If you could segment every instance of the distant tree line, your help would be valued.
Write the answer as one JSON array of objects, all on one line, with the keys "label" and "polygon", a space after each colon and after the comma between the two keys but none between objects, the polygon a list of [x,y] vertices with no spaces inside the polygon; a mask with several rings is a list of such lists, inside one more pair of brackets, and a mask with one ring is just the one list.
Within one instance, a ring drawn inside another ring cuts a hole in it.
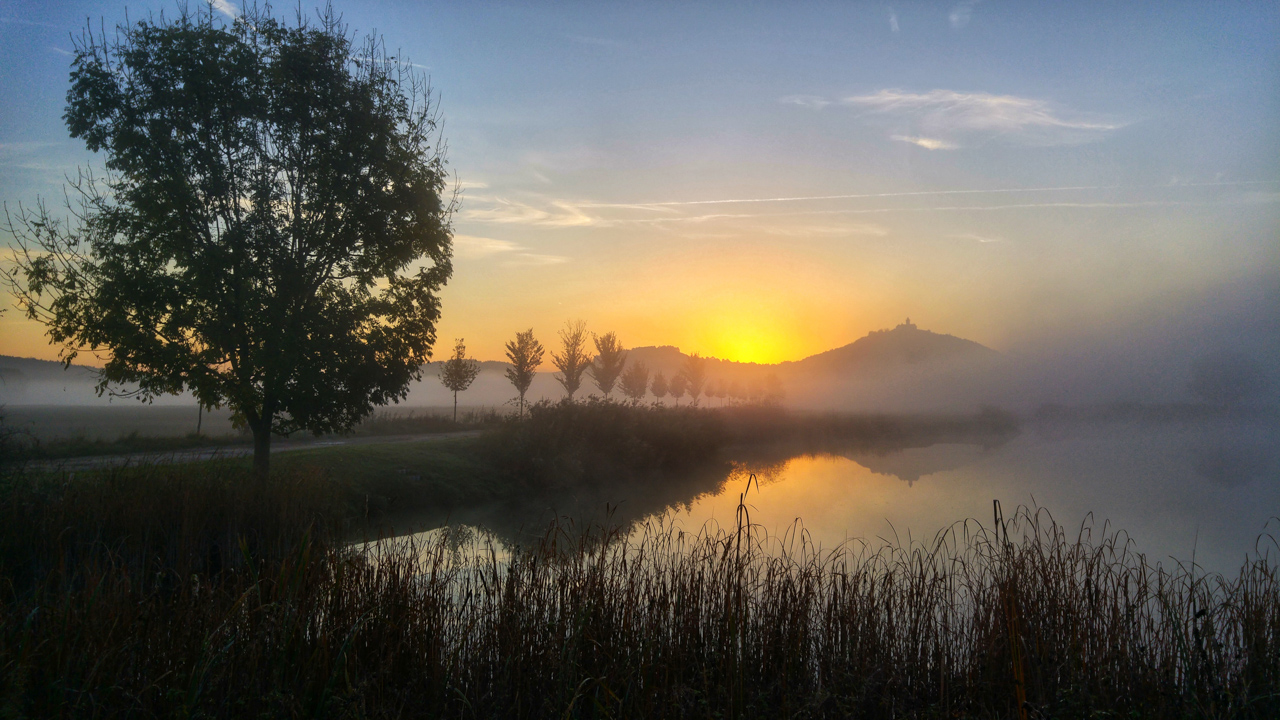
[{"label": "distant tree line", "polygon": [[[656,404],[665,404],[668,396],[677,407],[687,395],[689,405],[698,406],[705,398],[708,406],[718,401],[719,405],[779,404],[784,395],[782,382],[775,373],[745,382],[708,377],[707,360],[696,353],[687,356],[678,372],[668,379],[662,371],[652,372],[643,361],[628,362],[628,353],[613,330],[602,334],[589,333],[583,320],[569,321],[559,333],[560,349],[551,353],[551,361],[558,372],[553,378],[564,388],[566,399],[571,401],[581,388],[584,377],[589,377],[605,399],[612,399],[612,392],[617,388],[632,404],[640,404],[650,392]],[[532,329],[517,332],[515,339],[506,343],[506,356],[511,365],[504,373],[517,392],[516,401],[521,417],[527,404],[526,395],[547,351],[535,337]],[[480,371],[477,362],[466,358],[462,340],[457,340],[453,357],[444,363],[440,375],[442,383],[454,393],[456,415],[457,393],[465,391]],[[588,340],[595,346],[595,356],[591,356]]]}]

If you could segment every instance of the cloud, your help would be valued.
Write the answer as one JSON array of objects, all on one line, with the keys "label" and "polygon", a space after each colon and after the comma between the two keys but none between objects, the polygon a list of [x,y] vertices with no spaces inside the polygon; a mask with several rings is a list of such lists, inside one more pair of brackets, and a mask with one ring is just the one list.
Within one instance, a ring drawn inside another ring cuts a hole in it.
[{"label": "cloud", "polygon": [[833,104],[831,100],[826,99],[819,96],[807,95],[794,95],[781,98],[778,101],[784,104],[791,104],[819,110]]},{"label": "cloud", "polygon": [[524,248],[511,241],[467,235],[454,235],[453,240],[455,256],[462,259],[481,259],[502,253],[513,252]]},{"label": "cloud", "polygon": [[910,143],[929,150],[950,149],[956,149],[960,146],[949,142],[932,138],[918,137],[899,135],[892,135],[892,140]]},{"label": "cloud", "polygon": [[501,260],[501,265],[506,267],[529,266],[544,266],[564,263],[569,261],[568,257],[556,255],[533,253],[523,246],[512,241],[471,235],[455,235],[453,239],[455,257],[464,260],[483,260],[493,258]]},{"label": "cloud", "polygon": [[599,219],[583,212],[573,203],[562,200],[546,200],[540,208],[531,204],[494,197],[477,197],[470,198],[471,202],[488,206],[464,210],[462,215],[466,220],[505,224],[526,224],[559,227],[588,226],[599,224]]},{"label": "cloud", "polygon": [[921,93],[914,93],[896,89],[884,89],[874,93],[843,98],[839,104],[864,110],[862,117],[873,122],[879,121],[910,128],[913,132],[899,133],[902,137],[925,137],[952,144],[960,144],[959,139],[984,140],[998,137],[1029,145],[1065,145],[1094,141],[1127,124],[1093,114],[1062,110],[1044,100],[979,92],[968,93],[939,89]]},{"label": "cloud", "polygon": [[569,257],[555,255],[527,253],[517,253],[501,263],[506,267],[526,267],[533,266],[537,267],[568,263]]},{"label": "cloud", "polygon": [[950,23],[952,28],[958,30],[964,28],[970,22],[974,7],[982,0],[963,0],[953,7],[948,17]]},{"label": "cloud", "polygon": [[74,57],[76,53],[54,46],[49,46],[49,50],[53,51],[61,55]]},{"label": "cloud", "polygon": [[239,9],[232,4],[229,0],[213,0],[212,5],[213,9],[225,15],[230,18],[235,19],[239,14]]},{"label": "cloud", "polygon": [[898,17],[895,11],[891,10],[889,12],[889,24],[892,32],[896,34],[900,32]]},{"label": "cloud", "polygon": [[961,233],[949,236],[952,238],[966,240],[970,240],[985,244],[988,243],[1004,242],[1003,238],[983,236],[975,233]]}]

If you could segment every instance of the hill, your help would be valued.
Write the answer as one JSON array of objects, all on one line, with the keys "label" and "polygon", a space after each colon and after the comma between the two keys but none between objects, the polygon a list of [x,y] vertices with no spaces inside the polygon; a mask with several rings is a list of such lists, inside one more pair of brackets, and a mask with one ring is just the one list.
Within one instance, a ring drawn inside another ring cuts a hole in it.
[{"label": "hill", "polygon": [[908,320],[892,329],[873,331],[853,343],[797,361],[782,363],[780,367],[810,374],[833,372],[848,373],[896,370],[912,365],[959,360],[990,359],[999,356],[997,352],[978,343],[950,335],[920,329]]}]

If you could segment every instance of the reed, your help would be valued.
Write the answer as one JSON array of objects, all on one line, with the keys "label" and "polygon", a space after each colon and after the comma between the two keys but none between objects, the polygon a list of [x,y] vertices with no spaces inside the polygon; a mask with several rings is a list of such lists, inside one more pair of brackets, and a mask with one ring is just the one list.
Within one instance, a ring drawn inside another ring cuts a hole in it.
[{"label": "reed", "polygon": [[[109,541],[128,531],[102,522],[31,550],[44,572],[16,574],[7,555],[0,620],[0,674],[6,713],[32,717],[197,716],[462,717],[1275,717],[1280,711],[1280,581],[1271,538],[1231,577],[1204,573],[1192,565],[1162,566],[1137,553],[1124,534],[1086,524],[1068,531],[1043,510],[1025,507],[989,523],[961,522],[926,544],[817,548],[798,525],[782,537],[761,533],[742,504],[735,528],[694,532],[648,524],[623,537],[614,529],[553,526],[540,541],[522,548],[500,547],[476,533],[458,530],[355,547],[337,542],[323,524],[310,523],[291,494],[304,488],[297,479],[260,491],[293,519],[273,526],[278,544],[237,540],[233,561],[195,566],[163,544]],[[66,497],[34,511],[52,531],[75,507]],[[7,522],[21,510],[5,506]]]}]

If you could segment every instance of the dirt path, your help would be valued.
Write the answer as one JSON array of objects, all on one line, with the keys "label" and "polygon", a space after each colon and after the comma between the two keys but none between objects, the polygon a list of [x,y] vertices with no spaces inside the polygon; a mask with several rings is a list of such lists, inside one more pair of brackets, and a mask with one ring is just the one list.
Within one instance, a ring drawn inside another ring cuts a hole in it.
[{"label": "dirt path", "polygon": [[[135,465],[168,464],[252,456],[253,448],[249,445],[230,446],[153,452],[54,459],[28,463],[26,467],[31,470],[75,471]],[[415,442],[428,442],[480,436],[480,430],[405,435],[363,436],[303,440],[278,440],[273,442],[271,450],[273,454],[293,451],[340,446],[352,446]]]}]

